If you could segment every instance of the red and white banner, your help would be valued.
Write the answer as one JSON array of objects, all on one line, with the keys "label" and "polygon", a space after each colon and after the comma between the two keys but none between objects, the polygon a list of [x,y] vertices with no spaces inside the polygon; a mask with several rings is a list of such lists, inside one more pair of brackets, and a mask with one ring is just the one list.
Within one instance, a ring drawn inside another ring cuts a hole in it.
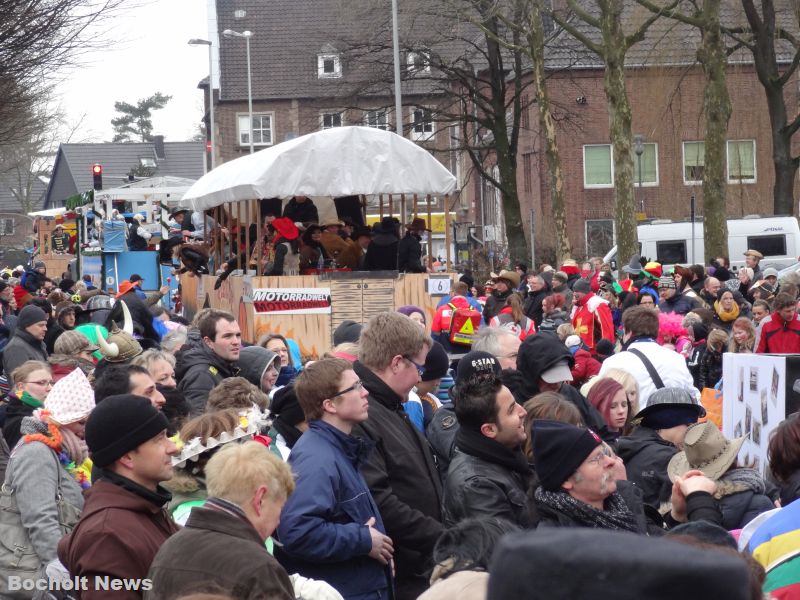
[{"label": "red and white banner", "polygon": [[330,288],[256,288],[251,292],[256,314],[331,314],[331,295]]}]

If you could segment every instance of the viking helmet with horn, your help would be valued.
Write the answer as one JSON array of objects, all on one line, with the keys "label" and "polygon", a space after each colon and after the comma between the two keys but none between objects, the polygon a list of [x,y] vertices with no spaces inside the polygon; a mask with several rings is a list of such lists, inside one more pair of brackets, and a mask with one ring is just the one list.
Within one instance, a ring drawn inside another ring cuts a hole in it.
[{"label": "viking helmet with horn", "polygon": [[120,330],[115,321],[112,321],[112,327],[107,339],[104,339],[98,326],[96,327],[98,344],[104,357],[107,362],[116,363],[124,362],[133,358],[144,351],[138,341],[133,336],[133,326],[131,316],[128,308],[124,301],[119,301],[121,302],[124,319],[122,331]]}]

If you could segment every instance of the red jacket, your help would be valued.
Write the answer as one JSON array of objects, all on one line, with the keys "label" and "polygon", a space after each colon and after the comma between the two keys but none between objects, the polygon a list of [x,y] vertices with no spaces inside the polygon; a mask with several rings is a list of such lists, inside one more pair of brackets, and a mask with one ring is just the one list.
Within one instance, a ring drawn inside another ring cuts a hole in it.
[{"label": "red jacket", "polygon": [[435,335],[441,332],[449,332],[453,309],[450,304],[454,305],[457,309],[466,308],[470,308],[470,304],[466,297],[462,296],[453,296],[449,303],[443,305],[438,308],[431,325],[431,333]]},{"label": "red jacket", "polygon": [[580,336],[583,342],[589,349],[590,353],[594,355],[596,343],[603,338],[615,342],[615,333],[612,314],[609,307],[608,302],[593,293],[589,293],[580,300],[573,303],[572,322],[576,334]]},{"label": "red jacket", "polygon": [[592,357],[588,351],[581,348],[574,353],[575,362],[571,372],[573,378],[572,385],[579,388],[591,378],[599,374],[602,364]]},{"label": "red jacket", "polygon": [[759,341],[756,353],[800,353],[800,316],[795,314],[790,322],[785,322],[776,312],[762,320]]}]

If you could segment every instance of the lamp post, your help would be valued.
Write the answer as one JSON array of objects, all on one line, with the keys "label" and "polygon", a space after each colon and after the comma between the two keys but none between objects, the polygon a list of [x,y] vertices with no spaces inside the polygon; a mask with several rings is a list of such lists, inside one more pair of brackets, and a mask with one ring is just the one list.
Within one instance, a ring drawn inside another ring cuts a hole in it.
[{"label": "lamp post", "polygon": [[240,33],[229,29],[223,30],[223,35],[228,38],[235,37],[244,38],[246,43],[247,76],[248,92],[249,133],[249,146],[251,155],[254,151],[253,132],[252,88],[251,66],[250,45],[250,39],[253,35],[251,31],[247,30]]},{"label": "lamp post", "polygon": [[644,135],[634,135],[634,151],[637,156],[639,173],[640,201],[641,212],[644,213],[644,194],[642,186],[642,157],[644,150]]},{"label": "lamp post", "polygon": [[397,0],[392,0],[391,4],[392,18],[393,61],[394,63],[394,92],[396,119],[396,133],[403,137],[403,117],[402,112],[401,89],[400,66],[399,40],[398,21],[398,11]]},{"label": "lamp post", "polygon": [[210,110],[209,129],[210,151],[211,155],[210,162],[210,167],[213,171],[215,167],[215,150],[216,150],[214,134],[214,114],[213,57],[212,42],[208,40],[194,38],[188,41],[188,44],[193,46],[204,45],[208,46],[209,64],[209,102]]}]

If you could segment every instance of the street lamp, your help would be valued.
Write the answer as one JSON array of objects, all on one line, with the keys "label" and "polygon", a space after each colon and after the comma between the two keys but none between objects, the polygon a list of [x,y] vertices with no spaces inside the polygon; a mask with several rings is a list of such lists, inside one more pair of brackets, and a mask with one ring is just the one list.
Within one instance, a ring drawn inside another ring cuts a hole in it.
[{"label": "street lamp", "polygon": [[215,168],[215,150],[216,150],[214,134],[214,115],[213,74],[213,57],[212,42],[208,40],[194,38],[188,41],[188,44],[194,46],[204,45],[208,46],[209,62],[209,95],[210,117],[209,127],[210,131],[210,149],[211,155],[210,166],[212,170]]},{"label": "street lamp", "polygon": [[252,88],[251,66],[250,49],[250,39],[253,34],[250,30],[246,30],[240,33],[229,29],[225,29],[222,35],[228,38],[235,37],[245,38],[246,44],[247,75],[248,89],[248,102],[249,124],[249,145],[251,155],[254,151],[253,132]]},{"label": "street lamp", "polygon": [[644,194],[642,186],[642,156],[644,152],[644,136],[639,134],[634,136],[634,151],[637,156],[639,175],[639,182],[641,201],[640,199],[641,212],[644,213]]}]

